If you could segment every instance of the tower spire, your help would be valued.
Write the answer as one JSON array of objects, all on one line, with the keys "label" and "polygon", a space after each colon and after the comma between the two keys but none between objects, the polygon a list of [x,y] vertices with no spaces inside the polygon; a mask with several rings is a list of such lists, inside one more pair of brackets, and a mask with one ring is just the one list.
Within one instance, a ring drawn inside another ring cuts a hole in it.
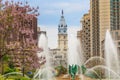
[{"label": "tower spire", "polygon": [[62,17],[64,13],[62,9]]}]

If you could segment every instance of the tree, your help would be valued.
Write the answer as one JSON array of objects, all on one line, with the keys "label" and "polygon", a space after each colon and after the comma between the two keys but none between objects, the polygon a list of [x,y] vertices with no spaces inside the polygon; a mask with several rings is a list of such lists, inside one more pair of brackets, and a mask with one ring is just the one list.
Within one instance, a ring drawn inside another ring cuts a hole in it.
[{"label": "tree", "polygon": [[[29,24],[30,22],[31,21],[39,15],[40,14],[36,11],[38,11],[38,7],[36,8],[30,7],[30,4],[29,6],[27,1],[26,4],[23,5],[22,2],[19,2],[7,1],[3,3],[2,4],[2,0],[0,0],[0,6],[1,4],[0,9],[1,9],[0,14],[0,58],[3,63],[2,58],[2,57],[7,54],[9,54],[17,57],[18,58],[22,58],[22,62],[19,61],[19,64],[24,65],[22,64],[26,65],[28,65],[24,63],[29,62],[29,65],[31,69],[39,67],[39,64],[38,60],[39,60],[36,53],[37,51],[38,50],[39,50],[36,44],[37,44],[37,39],[34,39],[33,35],[34,33],[33,29],[31,29],[31,24]],[[14,55],[14,54],[18,54],[19,55]],[[19,56],[20,55],[22,56]]]}]

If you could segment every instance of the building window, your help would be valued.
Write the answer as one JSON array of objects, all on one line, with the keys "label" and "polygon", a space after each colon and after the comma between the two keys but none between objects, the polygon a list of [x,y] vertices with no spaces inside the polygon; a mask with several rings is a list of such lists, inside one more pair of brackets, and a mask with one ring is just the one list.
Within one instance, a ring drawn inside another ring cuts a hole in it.
[{"label": "building window", "polygon": [[61,32],[59,29],[59,34]]},{"label": "building window", "polygon": [[61,26],[62,27],[63,27],[62,23]]},{"label": "building window", "polygon": [[66,36],[64,36],[64,39],[66,39]]},{"label": "building window", "polygon": [[117,41],[118,36],[118,32],[115,32],[116,39]]},{"label": "building window", "polygon": [[118,42],[118,45],[120,45],[120,42]]},{"label": "building window", "polygon": [[64,45],[66,45],[66,42],[64,40]]}]

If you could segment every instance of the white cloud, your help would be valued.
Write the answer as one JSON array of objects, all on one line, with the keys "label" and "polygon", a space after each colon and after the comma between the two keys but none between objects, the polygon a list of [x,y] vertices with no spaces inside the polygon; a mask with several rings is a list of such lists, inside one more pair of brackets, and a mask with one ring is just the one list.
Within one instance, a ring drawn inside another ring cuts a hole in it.
[{"label": "white cloud", "polygon": [[[47,32],[48,40],[48,46],[51,48],[57,48],[57,44],[58,36],[57,37],[58,33],[57,27],[58,29],[58,27],[54,25],[52,26],[51,24],[50,26],[46,25],[39,25],[39,26],[41,29],[41,31],[46,31]],[[68,39],[68,41],[70,36],[69,35],[72,34],[76,36],[78,35],[76,35],[78,30],[80,30],[80,27],[78,26],[79,27],[75,26],[72,26],[68,27]]]},{"label": "white cloud", "polygon": [[89,8],[89,4],[88,6],[87,3],[84,1],[80,3],[75,2],[71,3],[73,2],[58,2],[48,3],[44,4],[44,8],[45,8],[43,11],[43,13],[48,14],[57,14],[55,13],[62,9],[65,9],[63,10],[67,13],[80,12],[86,10],[90,9]]},{"label": "white cloud", "polygon": [[89,6],[85,6],[87,5],[80,3],[82,4],[78,3],[72,3],[66,2],[63,2],[59,3],[53,4],[53,7],[61,9],[63,9],[67,12],[65,13],[78,12],[89,8],[87,7]]}]

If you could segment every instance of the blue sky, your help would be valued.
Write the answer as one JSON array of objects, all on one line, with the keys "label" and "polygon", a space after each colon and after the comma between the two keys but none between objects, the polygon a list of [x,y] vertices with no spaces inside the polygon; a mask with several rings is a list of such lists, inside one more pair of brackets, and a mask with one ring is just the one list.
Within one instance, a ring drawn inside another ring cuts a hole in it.
[{"label": "blue sky", "polygon": [[[89,8],[89,0],[36,0],[36,4],[39,5],[39,9],[40,7],[39,12],[40,10],[39,24],[44,25],[58,25],[60,16],[61,16],[61,11],[63,8],[64,12],[64,15],[66,19],[66,21],[69,27],[70,26],[80,26],[80,20],[84,13],[88,12]],[[34,0],[33,4],[35,2]]]},{"label": "blue sky", "polygon": [[[79,31],[81,26],[80,21],[83,15],[84,14],[88,12],[90,5],[89,6],[90,1],[89,0],[18,0],[20,1],[28,1],[30,5],[35,6],[39,6],[39,10],[40,16],[38,18],[38,26],[42,29],[40,30],[44,30],[47,31],[49,47],[52,48],[58,47],[57,46],[57,30],[61,14],[61,10],[63,9],[64,10],[64,14],[66,21],[66,22],[68,26],[68,34],[72,34],[76,35],[76,31],[77,33],[78,29]],[[17,0],[15,0],[17,1],[19,1]]]}]

